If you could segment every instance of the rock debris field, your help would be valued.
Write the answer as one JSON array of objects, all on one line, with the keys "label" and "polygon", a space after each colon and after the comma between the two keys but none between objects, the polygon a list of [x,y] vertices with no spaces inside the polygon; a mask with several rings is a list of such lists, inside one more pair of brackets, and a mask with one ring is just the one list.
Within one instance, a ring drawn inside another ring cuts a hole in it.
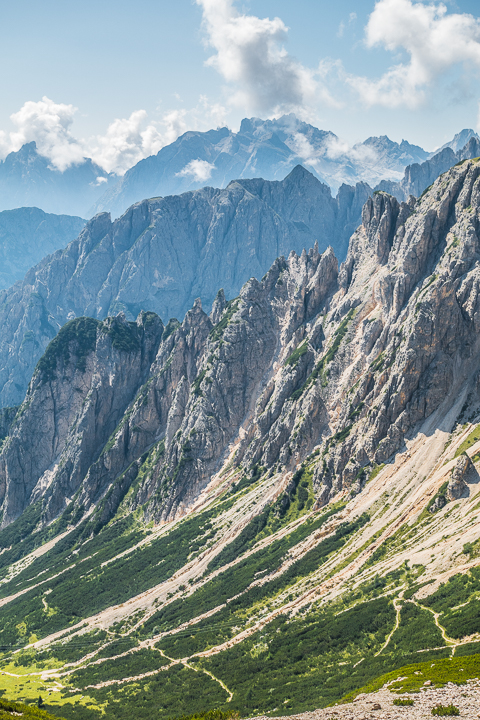
[{"label": "rock debris field", "polygon": [[[375,693],[358,695],[354,702],[323,709],[288,716],[288,720],[422,720],[434,717],[431,709],[438,705],[447,706],[452,704],[459,709],[460,713],[457,717],[471,720],[480,718],[480,680],[476,679],[468,681],[465,685],[459,686],[449,683],[442,688],[423,688],[420,692],[400,695],[391,692],[385,687]],[[414,706],[394,706],[393,701],[397,698],[411,698],[414,702]],[[263,716],[255,720],[267,720],[267,716]]]}]

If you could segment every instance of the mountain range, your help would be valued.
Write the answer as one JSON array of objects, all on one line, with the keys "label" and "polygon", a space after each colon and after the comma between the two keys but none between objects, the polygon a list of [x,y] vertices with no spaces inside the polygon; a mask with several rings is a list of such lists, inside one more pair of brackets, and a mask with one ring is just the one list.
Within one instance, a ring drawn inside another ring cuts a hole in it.
[{"label": "mountain range", "polygon": [[155,155],[141,161],[127,172],[116,184],[108,189],[95,205],[94,211],[109,211],[116,217],[132,204],[146,197],[165,196],[199,188],[207,182],[215,187],[225,187],[232,179],[259,177],[270,180],[281,179],[299,163],[303,164],[320,180],[331,187],[335,193],[341,185],[362,182],[374,185],[384,178],[400,180],[407,165],[427,159],[429,154],[421,148],[404,141],[400,144],[390,141],[387,137],[371,138],[350,148],[344,146],[335,134],[320,130],[298,119],[293,115],[286,115],[276,120],[244,119],[237,134],[225,127],[207,132],[187,132]]},{"label": "mountain range", "polygon": [[[298,164],[303,164],[322,182],[329,185],[335,194],[342,184],[367,183],[373,187],[383,180],[401,182],[406,166],[425,161],[434,154],[407,142],[395,143],[385,136],[373,137],[349,147],[332,132],[320,130],[289,114],[276,120],[244,119],[237,133],[225,127],[205,132],[189,131],[154,155],[139,162],[122,177],[106,173],[90,159],[71,166],[62,173],[50,164],[49,160],[38,153],[34,141],[25,145],[18,151],[10,153],[0,165],[0,210],[16,208],[22,206],[36,206],[50,213],[77,215],[89,218],[101,211],[107,211],[117,218],[132,204],[147,198],[176,194],[199,189],[207,184],[224,189],[231,180],[258,177],[269,180],[281,180]],[[446,145],[457,152],[473,137],[477,137],[473,130],[464,130]]]},{"label": "mountain range", "polygon": [[[22,209],[0,213],[0,235],[3,239],[3,271],[0,275],[0,287],[6,288],[24,276],[27,270],[41,260],[46,255],[64,246],[77,235],[84,222],[78,218],[68,220],[66,216],[47,215],[38,209]],[[410,195],[419,196],[442,173],[461,160],[480,156],[480,142],[470,129],[456,135],[450,147],[446,147],[421,164],[415,163],[406,167],[402,182],[381,181],[374,191],[383,190],[402,200],[407,200]],[[344,185],[340,187],[335,200],[331,200],[328,209],[321,202],[316,211],[318,218],[325,212],[325,221],[314,223],[314,234],[318,231],[322,238],[327,230],[331,235],[331,242],[341,260],[346,252],[346,242],[354,227],[354,223],[359,221],[359,205],[372,190],[366,183],[357,183],[355,191],[357,198],[353,201],[356,208],[353,214],[346,208],[352,203],[347,197],[353,191]],[[393,144],[386,138],[375,139],[377,148],[382,144],[388,148]],[[180,314],[184,314],[192,298],[185,303]],[[214,282],[209,292],[212,298],[216,287]],[[73,229],[65,233],[61,229],[68,226]],[[330,223],[335,215],[335,231]],[[223,282],[221,276],[216,277],[217,284]],[[252,267],[252,273],[258,272],[258,268]],[[303,222],[303,216],[296,224]],[[306,245],[311,242],[305,238]],[[238,282],[234,291],[238,291]],[[455,151],[451,148],[460,148]]]},{"label": "mountain range", "polygon": [[129,319],[135,318],[141,309],[155,311],[167,322],[170,317],[182,318],[198,296],[206,307],[211,307],[219,287],[223,287],[228,298],[235,297],[246,280],[252,276],[262,277],[276,257],[317,244],[323,252],[330,244],[342,258],[345,254],[349,237],[359,223],[362,207],[371,189],[360,182],[356,187],[343,186],[334,200],[328,187],[299,165],[283,181],[241,180],[230,183],[225,190],[204,189],[182,195],[143,201],[134,205],[113,224],[108,213],[98,214],[68,246],[47,257],[29,271],[22,282],[0,293],[0,323],[2,327],[0,342],[0,396],[2,405],[16,405],[22,400],[35,365],[49,342],[68,319],[85,315],[103,320],[109,315],[124,311]]},{"label": "mountain range", "polygon": [[[407,167],[403,178],[400,183],[384,180],[377,185],[376,190],[381,190],[393,195],[401,201],[407,200],[410,195],[418,197],[443,173],[457,163],[467,159],[472,159],[480,156],[480,140],[475,136],[471,136],[464,146],[458,147],[458,142],[454,141],[453,145],[459,148],[455,151],[450,147],[445,147],[431,158],[420,164],[416,163]],[[465,131],[459,135],[465,135]]]},{"label": "mountain range", "polygon": [[[307,712],[382,687],[417,704],[419,689],[478,678],[480,663],[479,593],[480,333],[479,319],[480,249],[480,161],[466,159],[448,170],[420,197],[401,202],[381,190],[367,199],[341,265],[332,249],[315,246],[274,260],[262,279],[250,278],[231,300],[219,289],[208,315],[196,299],[182,321],[164,321],[147,307],[130,321],[123,312],[101,317],[75,317],[62,326],[38,361],[22,404],[1,411],[0,500],[3,514],[0,535],[0,623],[2,688],[19,699],[30,700],[42,692],[49,713],[80,720],[173,717],[213,710],[247,716]],[[157,200],[138,204],[113,225],[106,214],[95,218],[65,253],[57,253],[35,271],[81,274],[90,262],[100,267],[99,253],[115,258],[147,236],[166,208]],[[318,181],[300,168],[289,179],[300,197]],[[264,181],[256,196],[276,197],[286,186]],[[238,181],[230,192],[253,190],[247,181]],[[195,192],[174,199],[181,204]]]}]

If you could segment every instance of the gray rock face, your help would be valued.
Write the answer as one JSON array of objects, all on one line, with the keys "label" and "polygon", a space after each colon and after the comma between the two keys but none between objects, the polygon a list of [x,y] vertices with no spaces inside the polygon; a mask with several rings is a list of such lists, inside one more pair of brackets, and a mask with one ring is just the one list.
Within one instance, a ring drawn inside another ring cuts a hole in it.
[{"label": "gray rock face", "polygon": [[251,276],[262,277],[277,256],[312,246],[317,240],[322,251],[331,243],[340,257],[344,255],[348,238],[360,221],[361,208],[371,190],[366,186],[344,187],[335,201],[327,188],[299,165],[283,182],[245,180],[232,183],[224,190],[205,188],[197,192],[139,203],[113,224],[106,213],[91,220],[76,240],[29,271],[22,283],[0,294],[0,323],[2,327],[0,342],[0,405],[14,405],[21,402],[36,363],[50,340],[68,319],[85,315],[101,319],[123,310],[132,319],[141,310],[153,310],[166,320],[171,317],[182,318],[197,296],[209,308],[219,288],[223,287],[228,298],[235,297],[246,280]]},{"label": "gray rock face", "polygon": [[0,164],[0,210],[7,210],[24,207],[37,207],[48,213],[66,214],[90,218],[89,211],[92,205],[118,177],[109,175],[88,158],[83,163],[69,167],[63,173],[52,167],[49,160],[38,153],[35,142],[30,142],[22,147],[19,151],[10,153]]},{"label": "gray rock face", "polygon": [[82,218],[65,215],[58,215],[48,214],[37,208],[29,207],[24,207],[17,209],[0,212],[0,289],[8,288],[23,277],[29,269],[40,261],[47,255],[63,247],[76,238],[86,223]]},{"label": "gray rock face", "polygon": [[[373,467],[391,460],[417,432],[451,431],[455,418],[449,411],[457,406],[461,394],[468,398],[466,411],[480,407],[478,368],[480,361],[480,161],[467,161],[440,177],[422,199],[402,203],[381,192],[365,203],[362,226],[353,235],[346,260],[339,268],[331,247],[321,255],[317,248],[277,259],[261,281],[250,279],[233,302],[218,292],[209,318],[198,299],[182,322],[170,322],[164,330],[154,315],[138,318],[134,347],[124,334],[125,354],[114,356],[106,328],[126,322],[121,317],[95,327],[94,342],[79,355],[79,347],[56,339],[40,362],[26,398],[9,430],[0,455],[0,484],[3,500],[4,525],[31,502],[43,500],[44,522],[56,516],[70,497],[76,510],[91,510],[97,523],[104,524],[123,502],[123,512],[137,511],[157,521],[186,513],[216,473],[236,472],[236,477],[257,477],[256,473],[294,471],[308,458],[313,464],[318,507],[342,492],[360,492]],[[470,461],[460,458],[450,480],[452,496],[461,490]],[[52,370],[52,347],[69,348],[53,355],[60,358]],[[147,334],[147,324],[156,322],[154,333]],[[119,406],[111,410],[117,391],[118,387]],[[41,427],[38,413],[48,419]]]},{"label": "gray rock face", "polygon": [[[298,119],[292,114],[277,119],[264,121],[258,118],[244,119],[237,134],[225,127],[207,132],[187,132],[170,145],[161,149],[157,155],[146,158],[129,170],[114,187],[109,188],[92,209],[91,213],[107,211],[117,218],[130,205],[145,198],[175,194],[198,189],[207,182],[215,187],[225,187],[232,179],[259,177],[269,180],[281,179],[299,163],[305,164],[312,173],[336,192],[344,184],[354,185],[358,182],[373,185],[383,178],[400,180],[407,165],[425,160],[429,155],[423,149],[404,141],[399,145],[385,137],[371,138],[349,150],[342,150],[340,141],[333,133],[320,130]],[[207,174],[196,174],[190,166],[192,162],[203,163]]]},{"label": "gray rock face", "polygon": [[447,495],[450,500],[455,500],[461,497],[467,489],[468,487],[465,481],[465,478],[468,473],[473,467],[473,465],[468,455],[465,453],[459,456],[451,473],[447,488]]}]

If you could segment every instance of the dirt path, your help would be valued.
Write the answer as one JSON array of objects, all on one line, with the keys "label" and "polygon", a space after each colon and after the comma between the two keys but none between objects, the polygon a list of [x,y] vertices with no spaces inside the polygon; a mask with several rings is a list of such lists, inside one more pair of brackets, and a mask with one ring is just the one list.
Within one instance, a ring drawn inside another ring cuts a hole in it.
[{"label": "dirt path", "polygon": [[392,630],[386,639],[385,643],[375,655],[376,658],[384,651],[389,644],[392,637],[399,626],[401,617],[402,601],[404,591],[403,590],[398,598],[394,598],[393,602],[396,613],[396,620],[394,626]]}]

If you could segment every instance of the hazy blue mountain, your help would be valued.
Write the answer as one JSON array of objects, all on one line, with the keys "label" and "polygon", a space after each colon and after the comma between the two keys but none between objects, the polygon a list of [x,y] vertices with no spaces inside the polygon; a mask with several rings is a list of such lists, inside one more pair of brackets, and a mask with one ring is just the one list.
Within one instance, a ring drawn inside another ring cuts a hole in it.
[{"label": "hazy blue mountain", "polygon": [[362,207],[372,189],[361,183],[354,187],[342,186],[336,199],[332,198],[330,189],[299,165],[283,181],[241,180],[230,183],[226,189],[205,188],[177,196],[141,201],[113,223],[107,213],[99,214],[88,223],[78,238],[31,269],[22,282],[0,293],[0,404],[13,405],[22,399],[36,363],[49,341],[67,320],[83,315],[102,319],[123,310],[130,320],[142,309],[155,311],[166,321],[173,316],[181,319],[198,296],[206,306],[211,306],[218,289],[223,286],[227,298],[235,297],[246,280],[253,276],[262,277],[276,257],[302,251],[318,242],[321,252],[331,245],[340,258],[345,257],[349,237],[360,222]]},{"label": "hazy blue mountain", "polygon": [[146,158],[132,168],[113,186],[109,187],[90,212],[109,211],[116,217],[133,203],[148,197],[164,196],[197,189],[208,183],[215,187],[225,187],[232,179],[259,177],[270,180],[281,179],[299,163],[305,165],[316,177],[336,191],[343,183],[352,184],[361,181],[373,185],[385,178],[399,181],[407,164],[424,161],[428,156],[427,152],[404,141],[400,144],[393,142],[386,137],[372,138],[351,148],[345,147],[334,133],[317,129],[290,114],[275,120],[243,119],[238,134],[225,127],[205,132],[187,132],[170,145],[161,149],[157,155]]},{"label": "hazy blue mountain", "polygon": [[63,247],[76,238],[86,223],[82,218],[73,216],[49,214],[35,207],[24,207],[0,212],[0,289],[9,287],[22,278],[29,269],[47,255]]},{"label": "hazy blue mountain", "polygon": [[86,158],[83,163],[72,166],[61,172],[50,165],[49,160],[38,153],[34,141],[23,146],[19,151],[10,153],[0,164],[0,210],[34,206],[51,213],[88,216],[88,212],[93,203],[104,193],[106,187],[117,177],[108,174],[91,160]]},{"label": "hazy blue mountain", "polygon": [[433,153],[431,153],[432,156],[438,153],[447,148],[451,148],[454,152],[458,152],[460,150],[465,147],[472,137],[476,139],[476,140],[480,140],[479,135],[472,129],[463,129],[462,131],[456,134],[452,140],[446,143]]},{"label": "hazy blue mountain", "polygon": [[[406,166],[422,163],[437,153],[429,153],[403,139],[399,144],[385,136],[373,137],[350,147],[331,132],[318,129],[290,114],[274,120],[244,119],[237,133],[225,127],[205,132],[189,131],[155,155],[138,162],[122,177],[104,171],[90,159],[69,168],[63,173],[52,167],[47,159],[39,154],[34,142],[26,144],[17,152],[10,153],[0,165],[0,210],[26,206],[36,206],[47,212],[93,217],[97,212],[106,211],[118,217],[132,204],[147,198],[179,194],[209,185],[224,189],[232,180],[259,177],[269,180],[282,180],[298,163],[303,165],[336,193],[342,184],[354,185],[362,181],[373,187],[381,182],[401,182]],[[473,130],[464,129],[439,151],[449,149],[456,153],[472,138],[478,137]]]}]

